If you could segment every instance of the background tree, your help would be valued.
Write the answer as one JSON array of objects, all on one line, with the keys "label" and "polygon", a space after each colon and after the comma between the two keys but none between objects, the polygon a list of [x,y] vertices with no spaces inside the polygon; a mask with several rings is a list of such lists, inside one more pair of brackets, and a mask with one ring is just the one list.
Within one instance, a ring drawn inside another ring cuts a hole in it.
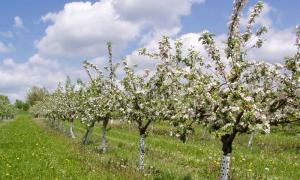
[{"label": "background tree", "polygon": [[18,100],[18,98],[15,102],[15,107],[20,110],[27,111],[28,111],[29,107],[29,104],[25,102],[21,101],[23,100]]},{"label": "background tree", "polygon": [[273,99],[272,103],[268,108],[269,116],[271,123],[271,125],[286,124],[290,125],[291,123],[300,121],[300,111],[299,113],[300,105],[300,24],[296,28],[296,43],[295,43],[297,50],[296,54],[293,56],[285,58],[285,63],[282,69],[282,73],[278,81],[278,85],[276,87],[277,92],[277,96]]},{"label": "background tree", "polygon": [[27,92],[26,99],[26,103],[27,103],[31,106],[33,106],[36,102],[44,100],[42,99],[49,94],[48,90],[46,88],[42,88],[35,86],[31,87]]}]

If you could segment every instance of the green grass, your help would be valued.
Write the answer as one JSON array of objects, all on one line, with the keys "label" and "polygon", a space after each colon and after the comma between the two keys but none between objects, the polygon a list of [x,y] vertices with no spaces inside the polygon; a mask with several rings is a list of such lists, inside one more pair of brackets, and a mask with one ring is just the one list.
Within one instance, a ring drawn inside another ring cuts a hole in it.
[{"label": "green grass", "polygon": [[[23,114],[14,121],[1,126],[0,137],[0,179],[105,179],[217,179],[219,174],[219,162],[222,154],[220,141],[210,134],[204,139],[200,139],[203,132],[199,128],[185,145],[178,140],[168,136],[169,127],[162,123],[155,125],[146,140],[146,169],[144,173],[137,172],[139,133],[132,127],[127,125],[113,124],[108,132],[108,152],[100,155],[95,148],[100,144],[101,134],[100,125],[97,125],[92,138],[91,144],[84,146],[80,144],[85,128],[77,122],[75,132],[78,138],[74,140],[50,128],[41,120],[31,120],[30,116]],[[275,132],[268,135],[256,135],[252,149],[247,148],[248,135],[238,136],[234,143],[232,163],[232,179],[300,179],[300,139],[297,133],[299,127],[295,127],[291,133],[278,127]]]},{"label": "green grass", "polygon": [[49,129],[42,124],[37,124],[33,122],[30,116],[24,114],[17,117],[14,121],[1,124],[0,135],[0,179],[81,179],[121,179],[125,177],[133,177],[138,179],[138,176],[133,176],[128,172],[125,171],[113,172],[100,165],[101,159],[100,155],[92,152],[88,149],[82,147],[71,141],[67,138]]}]

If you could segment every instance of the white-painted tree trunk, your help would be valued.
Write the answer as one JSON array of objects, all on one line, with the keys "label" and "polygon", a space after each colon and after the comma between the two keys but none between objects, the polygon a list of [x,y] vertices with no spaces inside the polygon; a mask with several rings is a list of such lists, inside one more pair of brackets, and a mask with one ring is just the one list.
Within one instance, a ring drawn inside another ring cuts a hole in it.
[{"label": "white-painted tree trunk", "polygon": [[59,129],[59,120],[55,120],[55,128],[58,129]]},{"label": "white-painted tree trunk", "polygon": [[252,131],[252,132],[249,139],[248,144],[249,149],[251,146],[252,148],[253,140],[256,134],[256,130]]},{"label": "white-painted tree trunk", "polygon": [[291,130],[291,125],[292,127],[291,123],[288,123],[287,125],[289,133]]},{"label": "white-painted tree trunk", "polygon": [[106,136],[106,127],[102,127],[102,140],[101,147],[100,148],[103,153],[105,153],[107,151]]},{"label": "white-painted tree trunk", "polygon": [[71,121],[70,124],[70,134],[73,139],[76,138],[74,132],[73,133],[74,125],[74,121]]},{"label": "white-painted tree trunk", "polygon": [[143,134],[141,135],[140,136],[140,156],[139,169],[142,170],[144,169],[144,164],[145,150],[145,135]]},{"label": "white-painted tree trunk", "polygon": [[221,171],[220,180],[229,180],[229,176],[230,164],[230,154],[226,154],[228,155],[223,155],[222,161],[221,164]]},{"label": "white-painted tree trunk", "polygon": [[67,131],[65,131],[64,122],[63,121],[59,121],[59,131],[60,131],[64,133]]}]

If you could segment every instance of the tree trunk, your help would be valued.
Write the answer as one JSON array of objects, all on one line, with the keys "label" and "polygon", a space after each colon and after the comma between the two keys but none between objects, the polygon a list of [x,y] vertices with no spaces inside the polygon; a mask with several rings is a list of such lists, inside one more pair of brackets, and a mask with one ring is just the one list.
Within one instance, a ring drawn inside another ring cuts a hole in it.
[{"label": "tree trunk", "polygon": [[291,132],[291,125],[292,127],[291,123],[289,123],[287,124],[288,130],[288,132]]},{"label": "tree trunk", "polygon": [[141,134],[140,137],[140,157],[139,168],[140,170],[144,170],[144,165],[145,149],[145,134]]},{"label": "tree trunk", "polygon": [[70,124],[70,134],[73,139],[76,138],[74,132],[73,133],[74,125],[74,121],[75,120],[71,119]]},{"label": "tree trunk", "polygon": [[64,125],[63,124],[64,122],[60,120],[59,123],[59,128],[58,126],[59,131],[64,132]]},{"label": "tree trunk", "polygon": [[221,169],[220,180],[226,180],[230,179],[230,157],[232,150],[232,143],[237,133],[238,132],[234,130],[231,134],[226,134],[221,137],[221,139],[223,146],[222,148],[223,152],[223,157],[221,163]]},{"label": "tree trunk", "polygon": [[102,133],[102,142],[100,147],[99,149],[103,152],[101,153],[106,153],[107,149],[106,135],[107,125],[109,121],[108,118],[107,120],[103,120]]},{"label": "tree trunk", "polygon": [[223,156],[221,164],[221,175],[220,180],[227,180],[229,179],[230,165],[230,153],[226,155],[223,155]]},{"label": "tree trunk", "polygon": [[53,128],[55,125],[55,119],[50,118],[51,127]]},{"label": "tree trunk", "polygon": [[106,127],[102,127],[102,138],[101,149],[104,154],[107,150],[106,143]]},{"label": "tree trunk", "polygon": [[84,136],[83,143],[84,145],[85,143],[85,145],[89,143],[91,136],[93,132],[95,122],[94,121],[91,125],[91,126],[88,127]]},{"label": "tree trunk", "polygon": [[248,143],[248,147],[251,148],[252,146],[254,137],[256,133],[256,130],[252,131],[252,132],[249,139]]},{"label": "tree trunk", "polygon": [[55,121],[55,128],[58,129],[59,129],[59,120],[57,118]]},{"label": "tree trunk", "polygon": [[204,133],[203,131],[202,135],[200,139],[202,140],[206,139],[208,131],[207,129],[204,129]]}]

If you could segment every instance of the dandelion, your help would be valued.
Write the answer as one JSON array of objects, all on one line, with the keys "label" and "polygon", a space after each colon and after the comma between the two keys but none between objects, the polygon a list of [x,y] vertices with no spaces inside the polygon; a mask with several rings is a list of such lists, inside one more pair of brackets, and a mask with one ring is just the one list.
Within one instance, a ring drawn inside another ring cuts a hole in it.
[{"label": "dandelion", "polygon": [[264,169],[267,171],[269,171],[269,168],[267,167]]}]

